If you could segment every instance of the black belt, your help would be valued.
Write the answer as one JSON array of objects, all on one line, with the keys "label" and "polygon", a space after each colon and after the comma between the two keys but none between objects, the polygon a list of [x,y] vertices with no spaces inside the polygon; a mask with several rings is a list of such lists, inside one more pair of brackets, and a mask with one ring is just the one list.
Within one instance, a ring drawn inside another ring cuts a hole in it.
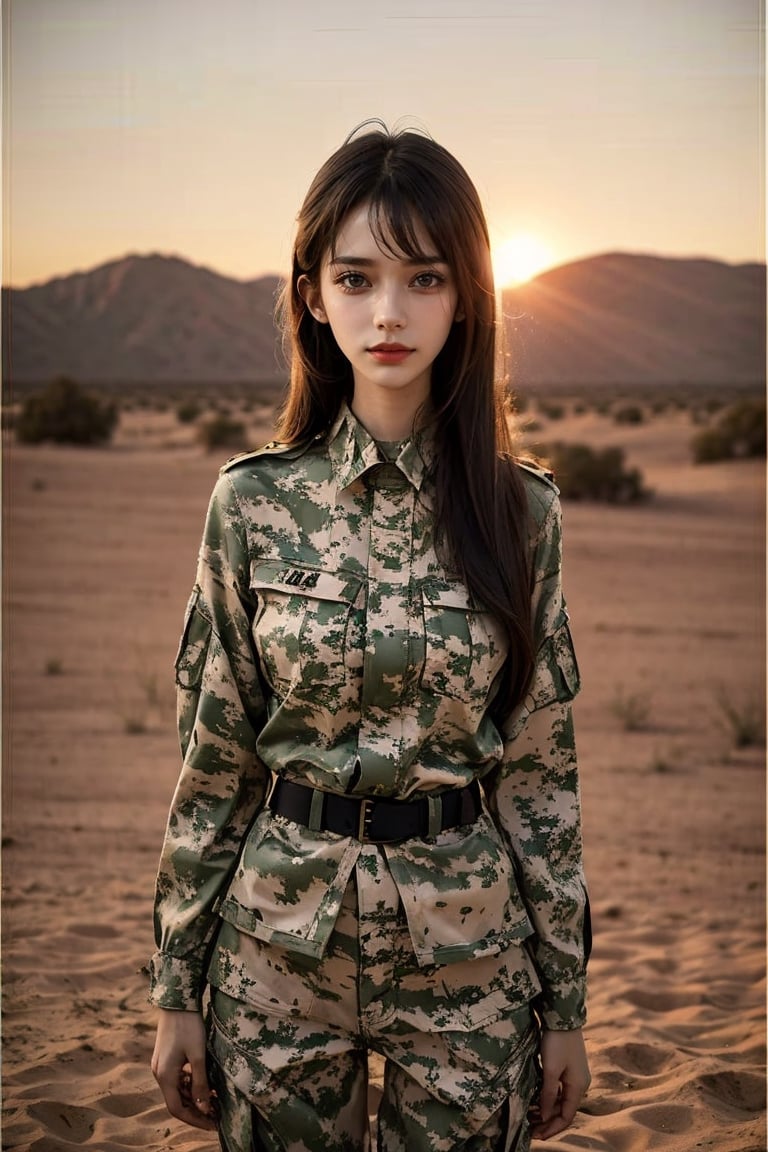
[{"label": "black belt", "polygon": [[432,797],[424,795],[414,800],[403,801],[357,797],[322,791],[278,777],[269,800],[269,806],[272,811],[294,822],[320,830],[353,837],[363,842],[384,843],[400,842],[416,837],[434,836],[437,832],[474,822],[481,811],[480,787],[476,780],[462,789],[448,791]]}]

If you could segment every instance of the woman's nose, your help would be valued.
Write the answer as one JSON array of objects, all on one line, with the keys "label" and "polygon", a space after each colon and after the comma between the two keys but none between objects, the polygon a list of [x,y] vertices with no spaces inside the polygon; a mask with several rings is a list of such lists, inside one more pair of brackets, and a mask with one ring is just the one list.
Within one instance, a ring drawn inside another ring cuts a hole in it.
[{"label": "woman's nose", "polygon": [[388,290],[380,293],[377,299],[374,321],[376,328],[383,330],[390,330],[402,328],[405,323],[405,309],[400,293],[395,290]]}]

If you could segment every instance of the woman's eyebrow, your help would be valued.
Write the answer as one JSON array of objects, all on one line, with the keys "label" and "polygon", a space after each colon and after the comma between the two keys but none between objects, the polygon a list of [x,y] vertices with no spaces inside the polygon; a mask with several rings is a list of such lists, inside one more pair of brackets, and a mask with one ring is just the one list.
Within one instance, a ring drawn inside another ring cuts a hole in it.
[{"label": "woman's eyebrow", "polygon": [[[375,265],[379,262],[372,258],[338,255],[330,258],[329,264],[345,264],[357,267],[370,267]],[[402,263],[411,266],[416,266],[424,264],[445,264],[446,262],[440,255],[423,254],[416,256],[403,258]]]}]

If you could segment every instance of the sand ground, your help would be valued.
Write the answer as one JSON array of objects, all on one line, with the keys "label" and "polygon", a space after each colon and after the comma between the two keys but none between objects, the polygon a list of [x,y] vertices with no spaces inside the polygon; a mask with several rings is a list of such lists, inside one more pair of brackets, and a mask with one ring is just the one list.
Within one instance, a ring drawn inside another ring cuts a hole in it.
[{"label": "sand ground", "polygon": [[[582,769],[586,851],[595,925],[588,1037],[594,1084],[572,1130],[547,1146],[555,1150],[764,1152],[765,1144],[764,1013],[764,745],[737,748],[726,705],[743,720],[765,702],[764,463],[748,460],[697,468],[689,462],[690,417],[676,410],[637,427],[621,428],[594,413],[572,416],[552,431],[561,439],[623,444],[657,494],[651,504],[632,508],[567,503],[565,581],[584,685],[576,710]],[[149,1070],[153,1025],[143,968],[152,949],[150,909],[156,860],[177,767],[170,668],[194,566],[204,510],[220,459],[199,451],[171,415],[127,415],[111,449],[4,446],[5,675],[4,880],[4,1149],[56,1152],[74,1147],[212,1152],[216,1141],[168,1118]]]}]

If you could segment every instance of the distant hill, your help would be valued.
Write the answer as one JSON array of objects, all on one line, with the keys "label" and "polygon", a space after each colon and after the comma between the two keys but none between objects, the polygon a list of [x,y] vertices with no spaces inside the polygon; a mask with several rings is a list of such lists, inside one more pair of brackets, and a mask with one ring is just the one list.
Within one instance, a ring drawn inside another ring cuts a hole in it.
[{"label": "distant hill", "polygon": [[523,390],[529,384],[565,384],[672,385],[686,383],[721,385],[753,385],[765,380],[766,324],[766,269],[764,264],[730,265],[709,259],[677,259],[613,252],[558,267],[503,295],[511,378]]},{"label": "distant hill", "polygon": [[[751,386],[765,379],[765,266],[615,253],[598,256],[555,268],[503,296],[512,381],[517,385],[673,385],[684,383]],[[26,289],[3,289],[3,367],[6,382],[43,381],[64,373],[86,383],[211,383],[272,381],[283,374],[273,316],[279,281],[275,276],[240,282],[172,256],[136,255]]]},{"label": "distant hill", "polygon": [[284,373],[279,360],[279,343],[273,321],[279,278],[268,276],[243,283],[175,257],[134,254],[98,267],[21,290],[3,289],[3,362],[5,378],[17,382],[46,380],[62,373],[85,383],[147,382],[151,383],[273,380]]}]

